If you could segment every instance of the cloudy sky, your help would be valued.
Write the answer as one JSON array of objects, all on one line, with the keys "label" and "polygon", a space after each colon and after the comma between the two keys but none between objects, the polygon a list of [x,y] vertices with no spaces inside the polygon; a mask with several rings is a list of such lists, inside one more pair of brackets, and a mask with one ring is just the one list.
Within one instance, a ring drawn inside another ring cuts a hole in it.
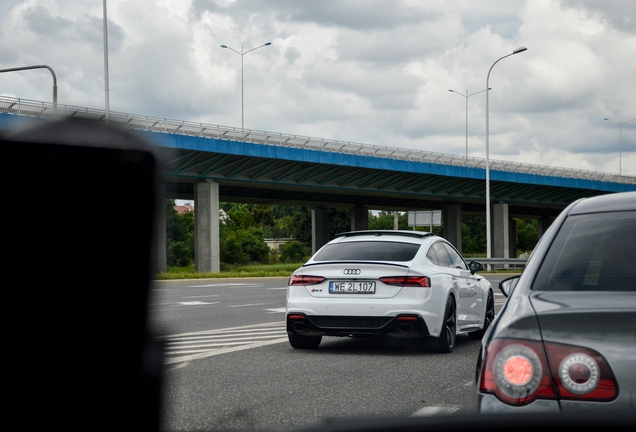
[{"label": "cloudy sky", "polygon": [[[246,51],[268,42],[273,43],[244,55],[245,128],[463,155],[466,151],[466,95],[485,90],[488,68],[499,58],[524,45],[528,50],[500,61],[490,75],[490,158],[618,173],[621,153],[623,174],[636,175],[636,120],[622,126],[622,148],[619,144],[619,125],[602,119],[606,117],[618,123],[636,119],[636,0],[319,0],[108,0],[109,98],[111,111],[241,127],[241,56],[219,45]],[[58,103],[104,109],[103,0],[0,0],[0,69],[41,64],[51,65],[58,77]],[[52,83],[48,70],[0,73],[0,95],[50,102]],[[485,157],[486,96],[484,92],[468,97],[469,156]]]}]

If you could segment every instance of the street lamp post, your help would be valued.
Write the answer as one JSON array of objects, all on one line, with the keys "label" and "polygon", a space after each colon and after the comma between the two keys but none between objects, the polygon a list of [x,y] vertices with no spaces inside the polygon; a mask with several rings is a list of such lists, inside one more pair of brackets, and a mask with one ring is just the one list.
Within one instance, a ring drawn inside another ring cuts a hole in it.
[{"label": "street lamp post", "polygon": [[[486,226],[487,248],[487,258],[491,258],[491,225],[490,218],[491,220],[490,201],[490,182],[489,163],[490,165],[489,156],[489,92],[486,92]],[[519,47],[511,53],[500,58],[493,63],[488,72],[487,76],[486,89],[489,89],[489,80],[490,74],[495,65],[504,58],[526,51],[527,47]]]},{"label": "street lamp post", "polygon": [[26,70],[37,69],[43,68],[49,70],[52,76],[53,82],[53,109],[54,115],[57,111],[57,80],[56,75],[54,71],[50,66],[46,65],[36,65],[32,66],[17,67],[15,68],[0,69],[0,73]]},{"label": "street lamp post", "polygon": [[241,129],[244,129],[244,69],[243,64],[244,66],[243,59],[244,55],[250,52],[263,47],[271,45],[271,42],[266,42],[266,43],[255,48],[253,48],[247,51],[243,51],[243,45],[241,45],[241,52],[238,51],[226,45],[221,45],[221,47],[225,49],[229,49],[233,51],[241,56],[241,99],[242,109],[241,107],[242,114],[242,118]]},{"label": "street lamp post", "polygon": [[619,127],[619,175],[622,175],[622,125],[629,123],[636,120],[636,119],[633,119],[622,123],[620,118],[618,122],[614,121],[608,118],[604,118],[605,121],[609,121],[614,123],[618,125]]},{"label": "street lamp post", "polygon": [[109,77],[108,54],[108,46],[107,23],[107,1],[103,0],[103,43],[104,65],[104,75],[105,97],[105,119],[108,123],[110,110],[109,107]]},{"label": "street lamp post", "polygon": [[[487,90],[483,90],[469,95],[467,89],[466,91],[466,95],[464,95],[451,89],[448,90],[448,91],[456,94],[465,98],[466,102],[466,123],[465,121],[466,127],[466,157],[468,157],[468,98],[472,96],[486,91]],[[488,88],[489,91],[492,88]]]}]

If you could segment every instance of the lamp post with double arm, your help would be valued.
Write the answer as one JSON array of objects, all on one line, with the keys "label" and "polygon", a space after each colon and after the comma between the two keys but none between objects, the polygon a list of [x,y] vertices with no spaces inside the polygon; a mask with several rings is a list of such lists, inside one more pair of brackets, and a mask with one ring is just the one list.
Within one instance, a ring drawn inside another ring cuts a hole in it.
[{"label": "lamp post with double arm", "polygon": [[263,47],[271,45],[271,42],[266,42],[264,44],[246,51],[243,50],[243,45],[241,45],[241,50],[240,52],[231,47],[224,45],[220,46],[225,49],[229,49],[241,56],[241,104],[242,118],[241,129],[244,129],[244,64],[243,59],[244,55],[250,52]]},{"label": "lamp post with double arm", "polygon": [[[466,91],[466,95],[464,95],[458,92],[451,89],[448,90],[448,91],[456,94],[465,98],[466,103],[466,107],[465,111],[466,119],[465,123],[466,127],[466,157],[468,157],[468,98],[477,94],[485,92],[487,90],[483,90],[469,95],[467,89]],[[489,91],[492,88],[488,88]]]}]

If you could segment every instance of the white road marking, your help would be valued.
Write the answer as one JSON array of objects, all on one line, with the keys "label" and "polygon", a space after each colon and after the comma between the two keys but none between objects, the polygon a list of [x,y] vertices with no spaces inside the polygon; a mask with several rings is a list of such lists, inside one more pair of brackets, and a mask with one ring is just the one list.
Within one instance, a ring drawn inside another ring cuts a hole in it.
[{"label": "white road marking", "polygon": [[[167,339],[167,345],[173,345],[180,344],[193,343],[199,341],[218,341],[229,340],[227,341],[246,340],[253,339],[259,337],[262,335],[270,335],[272,334],[280,336],[281,332],[279,329],[274,329],[269,331],[262,329],[261,331],[255,330],[251,333],[247,334],[248,338],[239,338],[245,335],[237,332],[228,332],[227,334],[219,335],[195,336],[183,337],[176,339],[180,342],[174,341],[170,341],[170,339]],[[218,338],[222,338],[230,335],[239,336],[232,339],[215,339]],[[260,336],[254,336],[254,334],[258,334]]]},{"label": "white road marking", "polygon": [[286,311],[286,307],[281,307],[281,308],[263,309],[271,313],[285,313]]},{"label": "white road marking", "polygon": [[279,343],[288,342],[288,338],[287,337],[269,341],[259,342],[247,345],[242,345],[209,351],[197,354],[194,354],[186,356],[171,358],[165,360],[163,364],[171,364],[190,361],[217,355],[249,349]]},{"label": "white road marking", "polygon": [[278,288],[267,288],[267,290],[287,290],[287,287],[280,287]]},{"label": "white road marking", "polygon": [[229,306],[227,307],[235,308],[242,307],[257,306],[261,306],[267,304],[265,303],[259,303],[257,304],[251,304],[237,305]]},{"label": "white road marking", "polygon": [[271,323],[189,333],[165,336],[160,338],[166,342],[166,355],[165,364],[172,364],[247,349],[288,341],[286,333],[286,322],[278,322]]},{"label": "white road marking", "polygon": [[[176,342],[167,345],[165,354],[185,354],[199,352],[209,351],[209,349],[202,349],[200,348],[219,347],[223,347],[231,345],[241,345],[250,344],[254,341],[271,340],[274,338],[280,338],[281,334],[277,334],[268,336],[251,336],[247,338],[241,338],[221,339],[210,341],[212,343],[198,343],[192,344],[192,341],[184,342]],[[180,346],[174,346],[180,343],[190,343],[190,345]],[[172,350],[178,349],[178,351],[169,351]]]},{"label": "white road marking", "polygon": [[429,416],[446,415],[451,414],[461,408],[460,406],[450,405],[445,405],[443,406],[435,406],[425,407],[421,409],[410,415],[410,417],[420,417]]},{"label": "white road marking", "polygon": [[197,301],[193,301],[191,302],[179,302],[178,304],[186,306],[205,305],[217,304],[220,302],[205,302]]}]

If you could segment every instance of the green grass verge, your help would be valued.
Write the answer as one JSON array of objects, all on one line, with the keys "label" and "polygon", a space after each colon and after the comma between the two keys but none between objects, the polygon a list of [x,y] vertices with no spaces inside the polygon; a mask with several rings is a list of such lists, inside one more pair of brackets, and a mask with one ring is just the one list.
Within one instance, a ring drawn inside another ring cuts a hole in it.
[{"label": "green grass verge", "polygon": [[279,264],[263,265],[265,264],[236,266],[228,267],[217,273],[199,273],[195,272],[194,266],[182,267],[168,267],[166,273],[160,273],[154,276],[155,280],[191,279],[206,278],[235,278],[258,277],[289,277],[293,271],[301,267],[304,263],[296,263],[292,264]]}]

